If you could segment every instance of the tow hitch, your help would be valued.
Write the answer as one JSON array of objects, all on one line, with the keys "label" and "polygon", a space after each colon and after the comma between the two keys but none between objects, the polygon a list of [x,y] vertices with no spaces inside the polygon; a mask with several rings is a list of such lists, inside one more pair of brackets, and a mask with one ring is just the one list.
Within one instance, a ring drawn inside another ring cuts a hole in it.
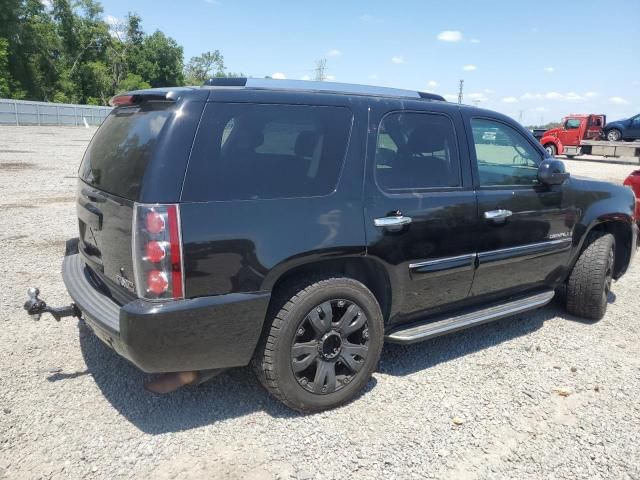
[{"label": "tow hitch", "polygon": [[28,289],[27,293],[29,298],[24,304],[24,308],[33,320],[39,321],[43,313],[49,313],[58,321],[65,317],[81,317],[81,312],[73,302],[68,306],[56,308],[47,306],[46,302],[38,298],[40,292],[38,288],[33,287]]}]

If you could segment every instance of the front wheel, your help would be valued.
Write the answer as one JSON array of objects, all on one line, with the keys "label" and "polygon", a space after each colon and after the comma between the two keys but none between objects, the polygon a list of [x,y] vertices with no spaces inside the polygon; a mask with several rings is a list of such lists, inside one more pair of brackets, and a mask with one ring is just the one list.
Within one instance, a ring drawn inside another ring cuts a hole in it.
[{"label": "front wheel", "polygon": [[608,132],[607,133],[607,140],[616,142],[621,140],[622,136],[622,134],[619,130],[615,129],[613,129]]},{"label": "front wheel", "polygon": [[303,413],[309,413],[334,408],[350,400],[362,390],[377,367],[383,343],[383,320],[379,305],[374,296],[361,282],[348,278],[337,277],[320,280],[314,283],[298,283],[283,291],[281,299],[275,298],[279,310],[271,320],[271,325],[266,331],[254,357],[253,366],[259,380],[268,391],[288,406]]},{"label": "front wheel", "polygon": [[551,156],[555,156],[557,153],[557,149],[555,145],[550,143],[550,144],[545,145],[545,149]]},{"label": "front wheel", "polygon": [[608,296],[611,289],[613,276],[615,255],[615,238],[610,234],[600,231],[590,233],[586,241],[587,245],[579,257],[568,280],[566,294],[566,307],[569,313],[581,317],[593,320],[599,320],[604,317],[608,303]]}]

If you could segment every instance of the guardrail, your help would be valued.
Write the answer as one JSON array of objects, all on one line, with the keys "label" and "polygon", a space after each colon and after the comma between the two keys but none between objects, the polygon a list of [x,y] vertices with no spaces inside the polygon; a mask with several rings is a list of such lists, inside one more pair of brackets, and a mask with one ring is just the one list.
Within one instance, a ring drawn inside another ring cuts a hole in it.
[{"label": "guardrail", "polygon": [[0,125],[51,125],[74,126],[99,126],[112,109],[110,107],[52,103],[7,99],[0,99]]}]

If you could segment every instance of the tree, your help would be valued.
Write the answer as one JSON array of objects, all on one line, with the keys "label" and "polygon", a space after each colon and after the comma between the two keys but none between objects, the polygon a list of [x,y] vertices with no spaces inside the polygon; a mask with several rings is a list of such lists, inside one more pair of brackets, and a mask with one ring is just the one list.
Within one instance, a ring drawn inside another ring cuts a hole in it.
[{"label": "tree", "polygon": [[10,95],[10,91],[11,77],[9,71],[9,43],[7,39],[0,37],[0,97],[7,97]]},{"label": "tree", "polygon": [[201,85],[208,79],[214,77],[225,77],[225,69],[223,56],[220,53],[218,49],[214,51],[206,52],[199,56],[192,57],[185,68],[185,80],[187,85]]},{"label": "tree", "polygon": [[121,22],[107,22],[102,18],[103,12],[101,4],[95,0],[0,0],[0,96],[4,97],[61,102],[104,104],[117,92],[153,87],[182,86],[186,72],[190,83],[200,84],[210,76],[243,75],[226,73],[223,57],[217,49],[192,58],[185,70],[183,62],[183,49],[177,42],[160,31],[147,35],[142,28],[142,17],[132,12]]},{"label": "tree", "polygon": [[144,33],[141,27],[141,17],[134,13],[129,13],[124,22],[112,24],[110,29],[111,41],[107,49],[108,55],[108,62],[111,66],[112,86],[113,90],[117,92],[127,90],[141,88],[148,88],[149,84],[142,79],[138,74],[133,73],[137,67],[140,56],[141,47],[144,40]]},{"label": "tree", "polygon": [[164,87],[180,85],[184,85],[183,68],[183,49],[177,43],[177,42],[157,29],[153,34],[144,38],[141,46],[139,62],[134,72],[139,75],[153,87]]},{"label": "tree", "polygon": [[129,91],[151,88],[151,85],[140,76],[136,74],[130,73],[116,86],[115,93],[119,93]]}]

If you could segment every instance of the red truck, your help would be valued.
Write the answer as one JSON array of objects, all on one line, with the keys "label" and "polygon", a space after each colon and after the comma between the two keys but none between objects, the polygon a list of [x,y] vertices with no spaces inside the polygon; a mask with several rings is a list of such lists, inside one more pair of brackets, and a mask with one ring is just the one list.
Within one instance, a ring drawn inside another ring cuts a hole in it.
[{"label": "red truck", "polygon": [[633,190],[636,197],[635,217],[636,221],[640,223],[640,170],[636,170],[631,173],[624,182],[624,185],[629,186]]},{"label": "red truck", "polygon": [[[602,137],[602,130],[606,122],[606,116],[602,114],[573,114],[563,118],[561,127],[551,129],[545,132],[540,140],[545,149],[552,155],[561,154],[566,154],[570,156],[577,154],[577,149],[583,140],[600,140]],[[576,147],[568,149],[565,147]]]}]

